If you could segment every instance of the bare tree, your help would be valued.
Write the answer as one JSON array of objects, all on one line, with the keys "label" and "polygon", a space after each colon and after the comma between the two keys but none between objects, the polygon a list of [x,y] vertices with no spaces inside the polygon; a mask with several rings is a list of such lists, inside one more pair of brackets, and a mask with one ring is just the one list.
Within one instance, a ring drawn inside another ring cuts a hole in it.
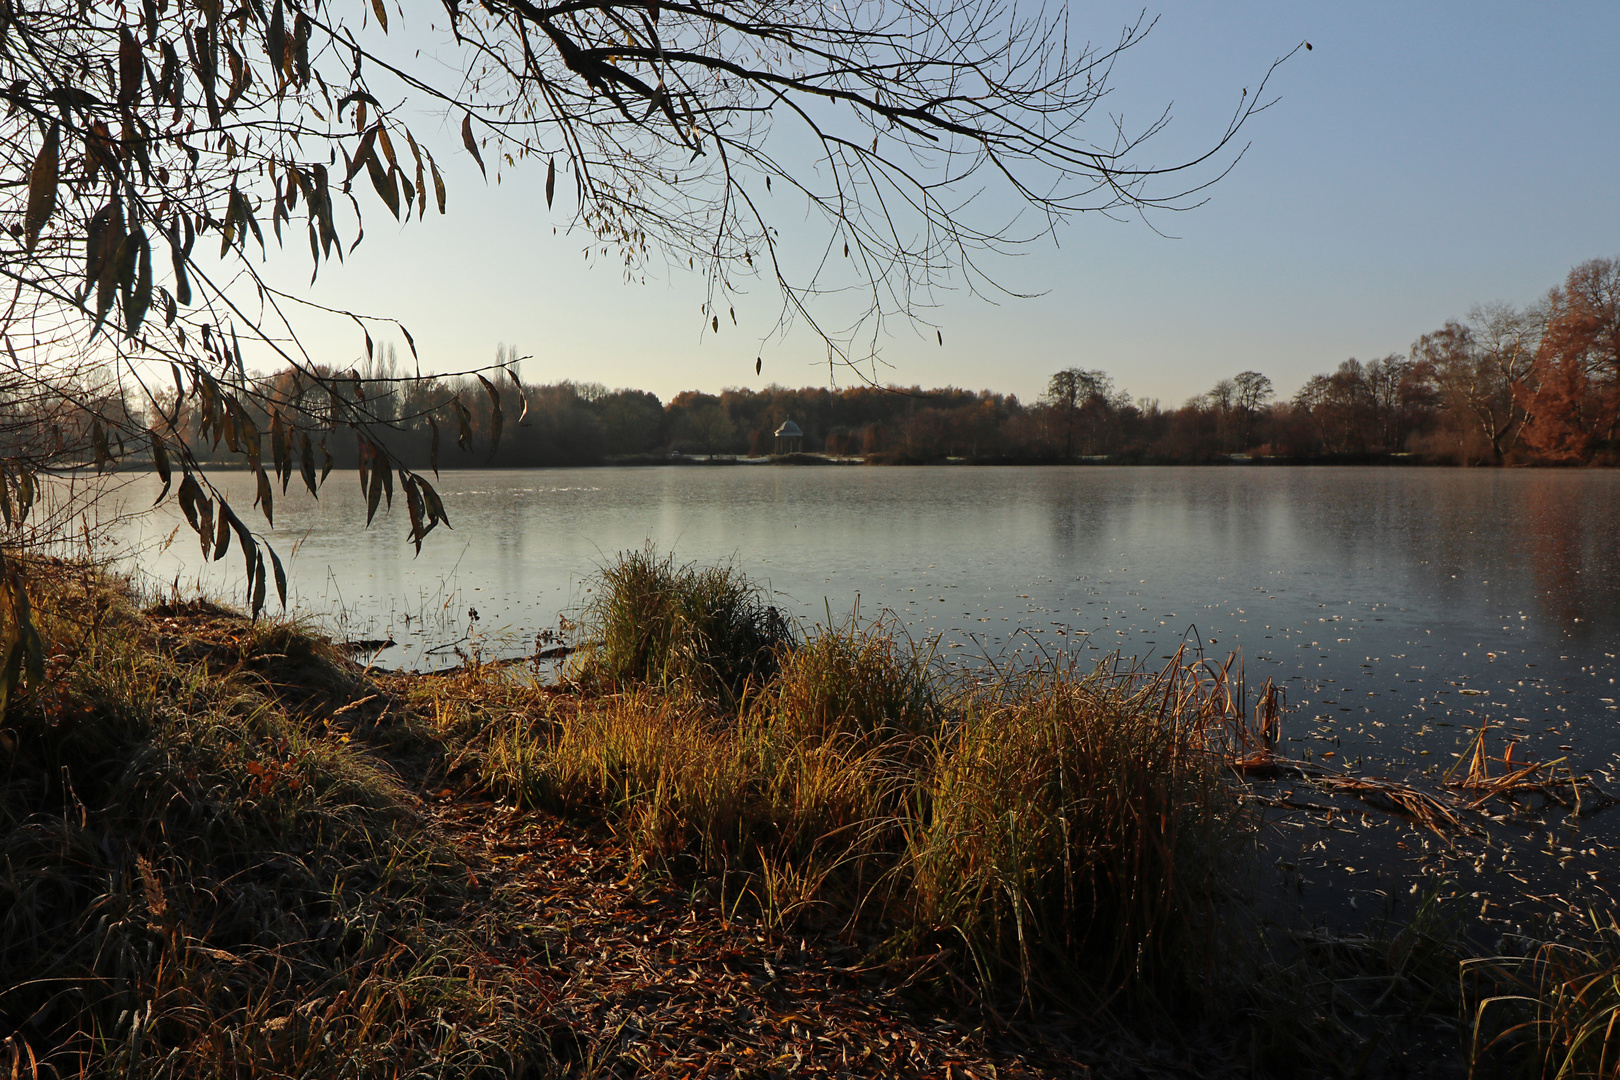
[{"label": "bare tree", "polygon": [[1253,441],[1253,433],[1263,407],[1275,396],[1274,386],[1269,377],[1257,371],[1248,370],[1240,373],[1232,380],[1236,389],[1235,406],[1239,431],[1239,449],[1248,450]]},{"label": "bare tree", "polygon": [[1051,375],[1043,402],[1062,431],[1064,439],[1063,457],[1067,460],[1074,456],[1076,434],[1083,424],[1088,405],[1099,402],[1106,404],[1113,395],[1113,382],[1107,372],[1070,367]]},{"label": "bare tree", "polygon": [[1493,461],[1499,463],[1518,440],[1526,416],[1513,388],[1530,373],[1544,321],[1539,308],[1520,309],[1503,302],[1475,306],[1470,311],[1468,325],[1450,319],[1440,330],[1421,336],[1412,348],[1413,360],[1427,365],[1454,415],[1461,417],[1484,439]]}]

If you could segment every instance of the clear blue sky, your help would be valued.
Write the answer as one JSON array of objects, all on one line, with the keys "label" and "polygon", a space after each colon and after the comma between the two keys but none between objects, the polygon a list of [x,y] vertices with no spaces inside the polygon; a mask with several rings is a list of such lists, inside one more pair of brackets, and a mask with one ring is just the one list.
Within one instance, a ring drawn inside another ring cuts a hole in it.
[{"label": "clear blue sky", "polygon": [[[1586,258],[1620,255],[1620,3],[1313,3],[1165,3],[1156,30],[1117,65],[1111,109],[1143,123],[1169,103],[1175,119],[1147,160],[1167,160],[1206,143],[1275,58],[1310,40],[1272,79],[1280,101],[1246,128],[1248,155],[1195,212],[1152,217],[1162,237],[1142,222],[1078,216],[1050,244],[990,267],[1012,288],[1045,295],[994,305],[957,293],[934,314],[946,341],[898,330],[884,345],[885,380],[1037,395],[1052,370],[1073,365],[1107,370],[1129,392],[1175,404],[1244,368],[1266,372],[1284,395],[1345,359],[1406,351],[1413,339],[1481,301],[1530,302]],[[400,228],[372,200],[365,241],[344,266],[323,270],[317,295],[329,304],[402,317],[417,339],[425,370],[451,370],[489,361],[501,341],[534,355],[521,372],[530,383],[568,378],[649,389],[666,399],[682,389],[827,383],[823,350],[807,334],[765,347],[763,375],[754,375],[754,360],[778,310],[763,284],[737,310],[742,326],[702,335],[703,281],[655,263],[646,283],[627,284],[612,264],[586,267],[583,236],[565,234],[565,215],[546,215],[539,169],[485,186],[450,127],[425,120],[418,125],[448,164],[450,214]],[[1072,21],[1098,43],[1109,41],[1139,9],[1126,3],[1074,3]],[[359,333],[334,321],[308,332],[317,358],[344,367],[362,355]]]}]

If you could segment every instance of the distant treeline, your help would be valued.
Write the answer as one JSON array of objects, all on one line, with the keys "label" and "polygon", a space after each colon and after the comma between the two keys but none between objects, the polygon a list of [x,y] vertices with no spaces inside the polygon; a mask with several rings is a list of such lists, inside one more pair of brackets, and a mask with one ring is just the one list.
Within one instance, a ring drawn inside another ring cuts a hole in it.
[{"label": "distant treeline", "polygon": [[[770,454],[778,450],[773,432],[790,419],[802,430],[801,451],[884,463],[1093,461],[1192,463],[1253,459],[1367,461],[1409,455],[1411,459],[1458,464],[1620,463],[1620,259],[1597,259],[1578,266],[1542,300],[1526,307],[1486,304],[1416,340],[1409,354],[1343,362],[1334,372],[1313,376],[1291,400],[1277,400],[1271,380],[1259,371],[1240,372],[1175,408],[1126,394],[1105,371],[1073,367],[1055,373],[1036,402],[981,389],[890,387],[728,389],[717,395],[687,390],[666,403],[645,391],[575,381],[518,387],[515,380],[448,382],[398,377],[389,347],[346,382],[353,391],[323,407],[290,371],[264,378],[257,388],[271,401],[296,399],[303,410],[343,415],[358,409],[387,422],[379,438],[412,467],[512,467],[597,464],[625,457]],[[325,464],[352,468],[358,452],[340,424],[311,450]],[[191,396],[177,413],[193,447],[205,448],[196,430],[199,403]],[[496,424],[495,396],[503,432],[492,454],[488,450]],[[176,415],[172,398],[163,403],[166,415]]]}]

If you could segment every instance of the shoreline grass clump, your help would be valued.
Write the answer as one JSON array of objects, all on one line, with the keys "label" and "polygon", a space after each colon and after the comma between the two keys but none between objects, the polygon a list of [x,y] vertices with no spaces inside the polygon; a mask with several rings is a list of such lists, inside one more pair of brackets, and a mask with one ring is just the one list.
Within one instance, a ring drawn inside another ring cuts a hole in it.
[{"label": "shoreline grass clump", "polygon": [[0,1038],[25,1075],[228,1076],[502,1074],[544,1054],[543,1042],[465,930],[451,925],[467,891],[464,865],[388,768],[340,728],[342,707],[365,683],[326,643],[295,624],[257,622],[202,602],[142,609],[127,585],[96,568],[54,563],[29,576],[36,623],[45,643],[52,677],[40,693],[8,703],[0,771]]},{"label": "shoreline grass clump", "polygon": [[[589,806],[605,812],[649,866],[723,873],[784,923],[807,918],[866,934],[889,961],[922,965],[987,993],[1061,996],[1084,986],[1102,1000],[1122,991],[1185,1003],[1218,980],[1219,923],[1242,875],[1242,842],[1250,826],[1235,782],[1221,764],[1228,717],[1224,699],[1184,669],[1153,677],[1107,664],[1088,674],[1047,665],[978,682],[952,680],[890,622],[845,622],[775,646],[768,664],[755,661],[727,696],[661,693],[694,675],[678,644],[691,595],[727,597],[732,610],[748,611],[752,589],[730,569],[712,577],[647,550],[621,556],[597,581],[593,615],[605,646],[588,662],[595,694],[545,731],[525,756],[505,738],[490,742],[495,787],[554,809]],[[761,638],[750,636],[742,656],[753,658]]]},{"label": "shoreline grass clump", "polygon": [[794,742],[848,741],[861,748],[937,735],[944,717],[943,691],[929,665],[933,654],[902,637],[893,618],[862,625],[853,617],[838,625],[826,627],[794,648],[779,650],[776,674],[751,701],[750,719],[767,727],[772,737]]},{"label": "shoreline grass clump", "polygon": [[594,638],[573,667],[579,679],[601,685],[645,683],[667,691],[681,691],[716,697],[731,705],[741,698],[749,685],[758,686],[775,673],[779,651],[794,644],[793,629],[777,609],[766,602],[760,589],[733,566],[701,567],[691,563],[676,565],[673,555],[660,556],[650,547],[620,554],[616,562],[602,568],[585,616]]},{"label": "shoreline grass clump", "polygon": [[919,784],[919,804],[929,808],[908,831],[906,908],[913,926],[959,942],[984,983],[994,985],[1010,975],[1022,993],[1087,985],[1106,995],[1125,989],[1179,1000],[1215,980],[1220,962],[1220,923],[1225,905],[1234,899],[1249,824],[1239,799],[1208,743],[1208,712],[1165,694],[1159,680],[1121,673],[1108,664],[1085,674],[1045,665],[975,689],[960,704],[960,720],[941,740],[936,759]]}]

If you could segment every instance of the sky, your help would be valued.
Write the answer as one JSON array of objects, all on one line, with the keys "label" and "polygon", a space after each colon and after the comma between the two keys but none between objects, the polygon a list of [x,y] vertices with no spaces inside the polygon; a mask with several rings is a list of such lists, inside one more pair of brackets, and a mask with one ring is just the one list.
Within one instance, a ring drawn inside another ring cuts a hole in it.
[{"label": "sky", "polygon": [[[1308,40],[1271,78],[1277,102],[1243,129],[1248,151],[1196,210],[1117,220],[1089,213],[1068,220],[1052,240],[986,266],[1003,286],[1035,297],[990,302],[960,290],[939,294],[928,327],[893,325],[882,343],[878,382],[999,390],[1033,400],[1053,371],[1072,366],[1104,370],[1130,395],[1176,405],[1243,369],[1269,374],[1282,397],[1348,358],[1404,353],[1418,336],[1486,301],[1533,302],[1583,260],[1620,255],[1620,66],[1620,4],[1610,0],[1558,3],[1186,2],[1149,7],[1158,24],[1116,67],[1109,111],[1140,127],[1168,105],[1173,121],[1143,159],[1164,162],[1204,149],[1274,60]],[[582,381],[650,390],[666,400],[684,389],[855,384],[853,372],[827,368],[825,348],[806,332],[768,341],[780,301],[760,282],[738,303],[738,326],[707,334],[702,277],[653,261],[644,281],[627,282],[612,261],[588,266],[564,206],[548,215],[541,191],[543,169],[505,171],[499,185],[482,179],[449,123],[425,117],[411,126],[431,139],[447,175],[450,213],[400,227],[372,200],[363,244],[342,264],[323,268],[315,296],[331,306],[402,319],[415,338],[424,371],[454,371],[490,361],[504,342],[529,357],[520,368],[525,382]],[[351,322],[329,319],[308,324],[304,336],[316,359],[343,367],[363,357],[363,340]],[[1104,44],[1141,10],[1132,4],[1073,2],[1069,13],[1076,32]]]}]

